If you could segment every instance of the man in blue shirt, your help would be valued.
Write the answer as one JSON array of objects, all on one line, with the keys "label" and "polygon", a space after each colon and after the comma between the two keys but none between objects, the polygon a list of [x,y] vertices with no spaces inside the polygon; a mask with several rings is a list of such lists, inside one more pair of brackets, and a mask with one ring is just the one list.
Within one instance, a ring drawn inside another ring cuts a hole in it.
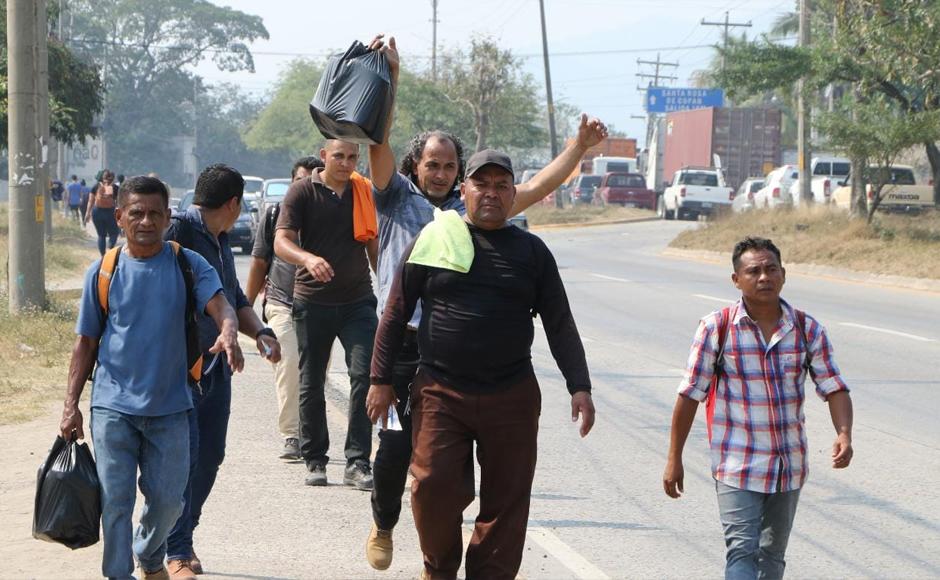
[{"label": "man in blue shirt", "polygon": [[[171,578],[188,579],[202,571],[202,566],[193,549],[193,531],[198,526],[203,506],[211,491],[224,456],[231,401],[231,369],[224,359],[215,357],[207,351],[216,338],[217,330],[207,317],[199,317],[200,341],[205,359],[200,390],[194,394],[194,412],[190,416],[190,479],[185,493],[186,501],[183,512],[168,539],[167,555]],[[198,177],[192,204],[185,213],[173,216],[170,228],[166,231],[165,239],[174,240],[204,257],[220,276],[225,297],[236,312],[239,332],[255,339],[258,350],[262,357],[272,362],[280,361],[280,345],[274,332],[265,326],[255,313],[241,289],[236,275],[234,259],[227,234],[240,214],[245,181],[238,171],[223,164],[215,164],[205,168]]]},{"label": "man in blue shirt", "polygon": [[[60,429],[63,438],[84,438],[83,417],[77,405],[85,384],[97,360],[91,402],[92,432],[101,489],[104,540],[103,575],[112,578],[130,579],[134,568],[132,553],[131,520],[136,495],[135,484],[138,468],[145,504],[133,543],[133,554],[139,560],[144,578],[167,577],[163,564],[166,537],[182,509],[183,493],[188,475],[189,440],[188,413],[193,407],[188,379],[185,329],[186,287],[175,253],[161,237],[169,221],[168,192],[162,181],[138,176],[127,181],[119,192],[116,216],[128,238],[110,281],[107,315],[98,300],[99,259],[86,272],[76,331],[78,335],[72,354],[67,393]],[[212,320],[219,332],[209,351],[224,356],[232,368],[240,371],[244,360],[237,341],[237,315],[225,299],[218,276],[202,256],[181,248],[193,272],[196,308]]]},{"label": "man in blue shirt", "polygon": [[[458,187],[464,179],[464,158],[461,140],[444,131],[428,131],[415,136],[400,166],[400,172],[395,171],[395,158],[389,143],[390,128],[383,143],[369,147],[370,167],[379,224],[379,253],[377,273],[379,314],[384,310],[392,283],[405,251],[425,225],[432,221],[435,209],[455,210],[462,215],[467,212]],[[390,405],[395,404],[402,427],[400,431],[384,430],[379,433],[380,444],[374,462],[374,484],[372,503],[374,524],[367,542],[366,558],[374,568],[384,570],[390,566],[393,552],[392,529],[397,523],[412,450],[411,417],[408,411],[409,386],[416,373],[418,364],[417,330],[421,315],[420,304],[410,322],[396,362],[392,385],[372,385],[367,396],[367,411],[373,421],[386,412]],[[576,139],[555,159],[529,181],[517,186],[515,199],[509,215],[515,215],[542,199],[562,184],[576,167],[589,148],[598,144],[607,137],[607,127],[598,120],[582,115]],[[394,38],[390,38],[387,47],[380,36],[372,41],[370,48],[383,51],[389,59],[393,86],[397,89],[399,59]]]},{"label": "man in blue shirt", "polygon": [[68,210],[79,224],[81,224],[80,206],[82,195],[82,185],[79,181],[77,175],[72,174],[70,182],[67,187],[67,206]]}]

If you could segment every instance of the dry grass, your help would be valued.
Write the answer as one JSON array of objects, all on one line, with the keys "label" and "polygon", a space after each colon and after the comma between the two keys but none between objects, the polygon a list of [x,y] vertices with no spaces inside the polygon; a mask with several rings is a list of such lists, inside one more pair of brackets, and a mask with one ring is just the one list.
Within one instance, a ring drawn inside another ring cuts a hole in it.
[{"label": "dry grass", "polygon": [[562,209],[558,209],[551,205],[538,204],[527,209],[525,213],[530,225],[566,224],[571,223],[583,223],[652,217],[656,214],[652,211],[634,208],[628,208],[617,206],[608,206],[604,207],[589,205],[582,205],[568,206]]},{"label": "dry grass", "polygon": [[[79,292],[74,290],[48,293],[48,308],[14,316],[9,313],[9,300],[5,278],[0,285],[0,424],[8,424],[29,420],[44,412],[49,401],[64,397],[70,354],[75,335],[74,330]],[[64,220],[60,214],[54,217],[54,240],[46,246],[46,283],[79,280],[89,265],[98,255],[94,245],[75,224]],[[0,259],[6,265],[8,254],[8,213],[6,204],[0,204]]]},{"label": "dry grass", "polygon": [[707,250],[730,253],[735,243],[748,234],[771,238],[781,250],[785,262],[824,265],[878,274],[940,279],[940,212],[931,212],[918,216],[878,215],[870,226],[863,220],[850,218],[845,212],[821,208],[796,210],[756,211],[730,215],[679,235],[670,245],[677,248]]}]

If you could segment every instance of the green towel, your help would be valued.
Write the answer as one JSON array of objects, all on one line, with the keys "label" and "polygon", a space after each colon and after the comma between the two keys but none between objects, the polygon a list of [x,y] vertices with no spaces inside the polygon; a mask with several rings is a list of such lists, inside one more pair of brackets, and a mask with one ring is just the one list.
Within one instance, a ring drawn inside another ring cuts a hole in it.
[{"label": "green towel", "polygon": [[420,233],[410,256],[406,262],[410,263],[451,270],[462,273],[468,273],[474,258],[474,247],[468,227],[461,216],[454,210],[443,211],[434,209],[434,220],[425,226]]}]

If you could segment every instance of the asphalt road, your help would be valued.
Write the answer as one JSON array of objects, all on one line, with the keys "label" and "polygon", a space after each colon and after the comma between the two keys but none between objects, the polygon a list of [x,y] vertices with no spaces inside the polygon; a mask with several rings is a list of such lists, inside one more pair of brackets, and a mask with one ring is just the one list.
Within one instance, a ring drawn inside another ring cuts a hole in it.
[{"label": "asphalt road", "polygon": [[[693,332],[699,318],[736,297],[727,266],[662,257],[659,251],[688,223],[651,222],[538,232],[557,257],[584,343],[593,377],[598,418],[594,431],[582,441],[570,419],[569,396],[543,336],[538,331],[532,354],[544,394],[538,459],[522,578],[717,578],[722,576],[724,549],[705,441],[704,422],[700,416],[685,450],[686,494],[679,501],[665,497],[661,483],[671,410]],[[791,275],[783,296],[821,320],[829,329],[843,373],[853,388],[855,460],[849,470],[833,471],[827,459],[834,434],[825,404],[813,396],[806,404],[811,472],[803,492],[788,552],[788,578],[940,578],[940,460],[939,295]],[[363,560],[363,546],[370,522],[368,495],[337,484],[324,488],[303,487],[303,465],[279,462],[272,372],[253,354],[235,381],[227,458],[196,534],[196,546],[211,578],[415,578],[421,562],[406,494],[392,568],[385,573],[373,572]],[[0,428],[13,469],[0,474],[0,517],[9,522],[12,536],[0,545],[0,557],[8,562],[0,577],[94,578],[100,562],[100,545],[75,552],[28,538],[34,470],[53,436],[60,406],[56,404],[48,417],[26,425]],[[330,483],[341,481],[347,383],[337,346],[328,397],[332,439]],[[476,512],[474,504],[465,512],[465,538]],[[237,256],[241,279],[245,280],[248,258]]]}]

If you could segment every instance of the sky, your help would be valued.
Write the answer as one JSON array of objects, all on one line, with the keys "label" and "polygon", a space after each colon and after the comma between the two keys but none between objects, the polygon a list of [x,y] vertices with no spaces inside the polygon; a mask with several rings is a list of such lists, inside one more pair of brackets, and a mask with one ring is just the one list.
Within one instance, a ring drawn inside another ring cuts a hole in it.
[{"label": "sky", "polygon": [[[636,73],[654,73],[654,66],[637,64],[638,59],[655,61],[659,53],[663,62],[678,62],[679,67],[662,67],[662,73],[676,76],[678,80],[662,82],[662,86],[687,87],[692,73],[707,66],[715,52],[712,46],[722,40],[722,27],[701,25],[701,20],[722,21],[727,10],[731,22],[752,22],[752,27],[731,29],[732,34],[746,33],[750,38],[767,32],[777,16],[794,8],[795,0],[544,0],[553,93],[556,102],[568,103],[639,139],[645,135],[645,120],[632,117],[645,115],[639,84],[646,85],[647,79],[637,78]],[[432,0],[352,0],[326,3],[321,0],[211,0],[215,3],[262,17],[271,39],[252,43],[256,72],[224,73],[205,61],[196,70],[210,82],[232,82],[255,94],[270,92],[286,64],[298,57],[324,58],[329,53],[344,50],[356,39],[366,42],[379,32],[395,36],[404,68],[429,70],[432,41]],[[488,36],[524,60],[524,71],[531,73],[544,93],[544,73],[538,0],[438,0],[438,49],[467,48],[473,36]]]}]

